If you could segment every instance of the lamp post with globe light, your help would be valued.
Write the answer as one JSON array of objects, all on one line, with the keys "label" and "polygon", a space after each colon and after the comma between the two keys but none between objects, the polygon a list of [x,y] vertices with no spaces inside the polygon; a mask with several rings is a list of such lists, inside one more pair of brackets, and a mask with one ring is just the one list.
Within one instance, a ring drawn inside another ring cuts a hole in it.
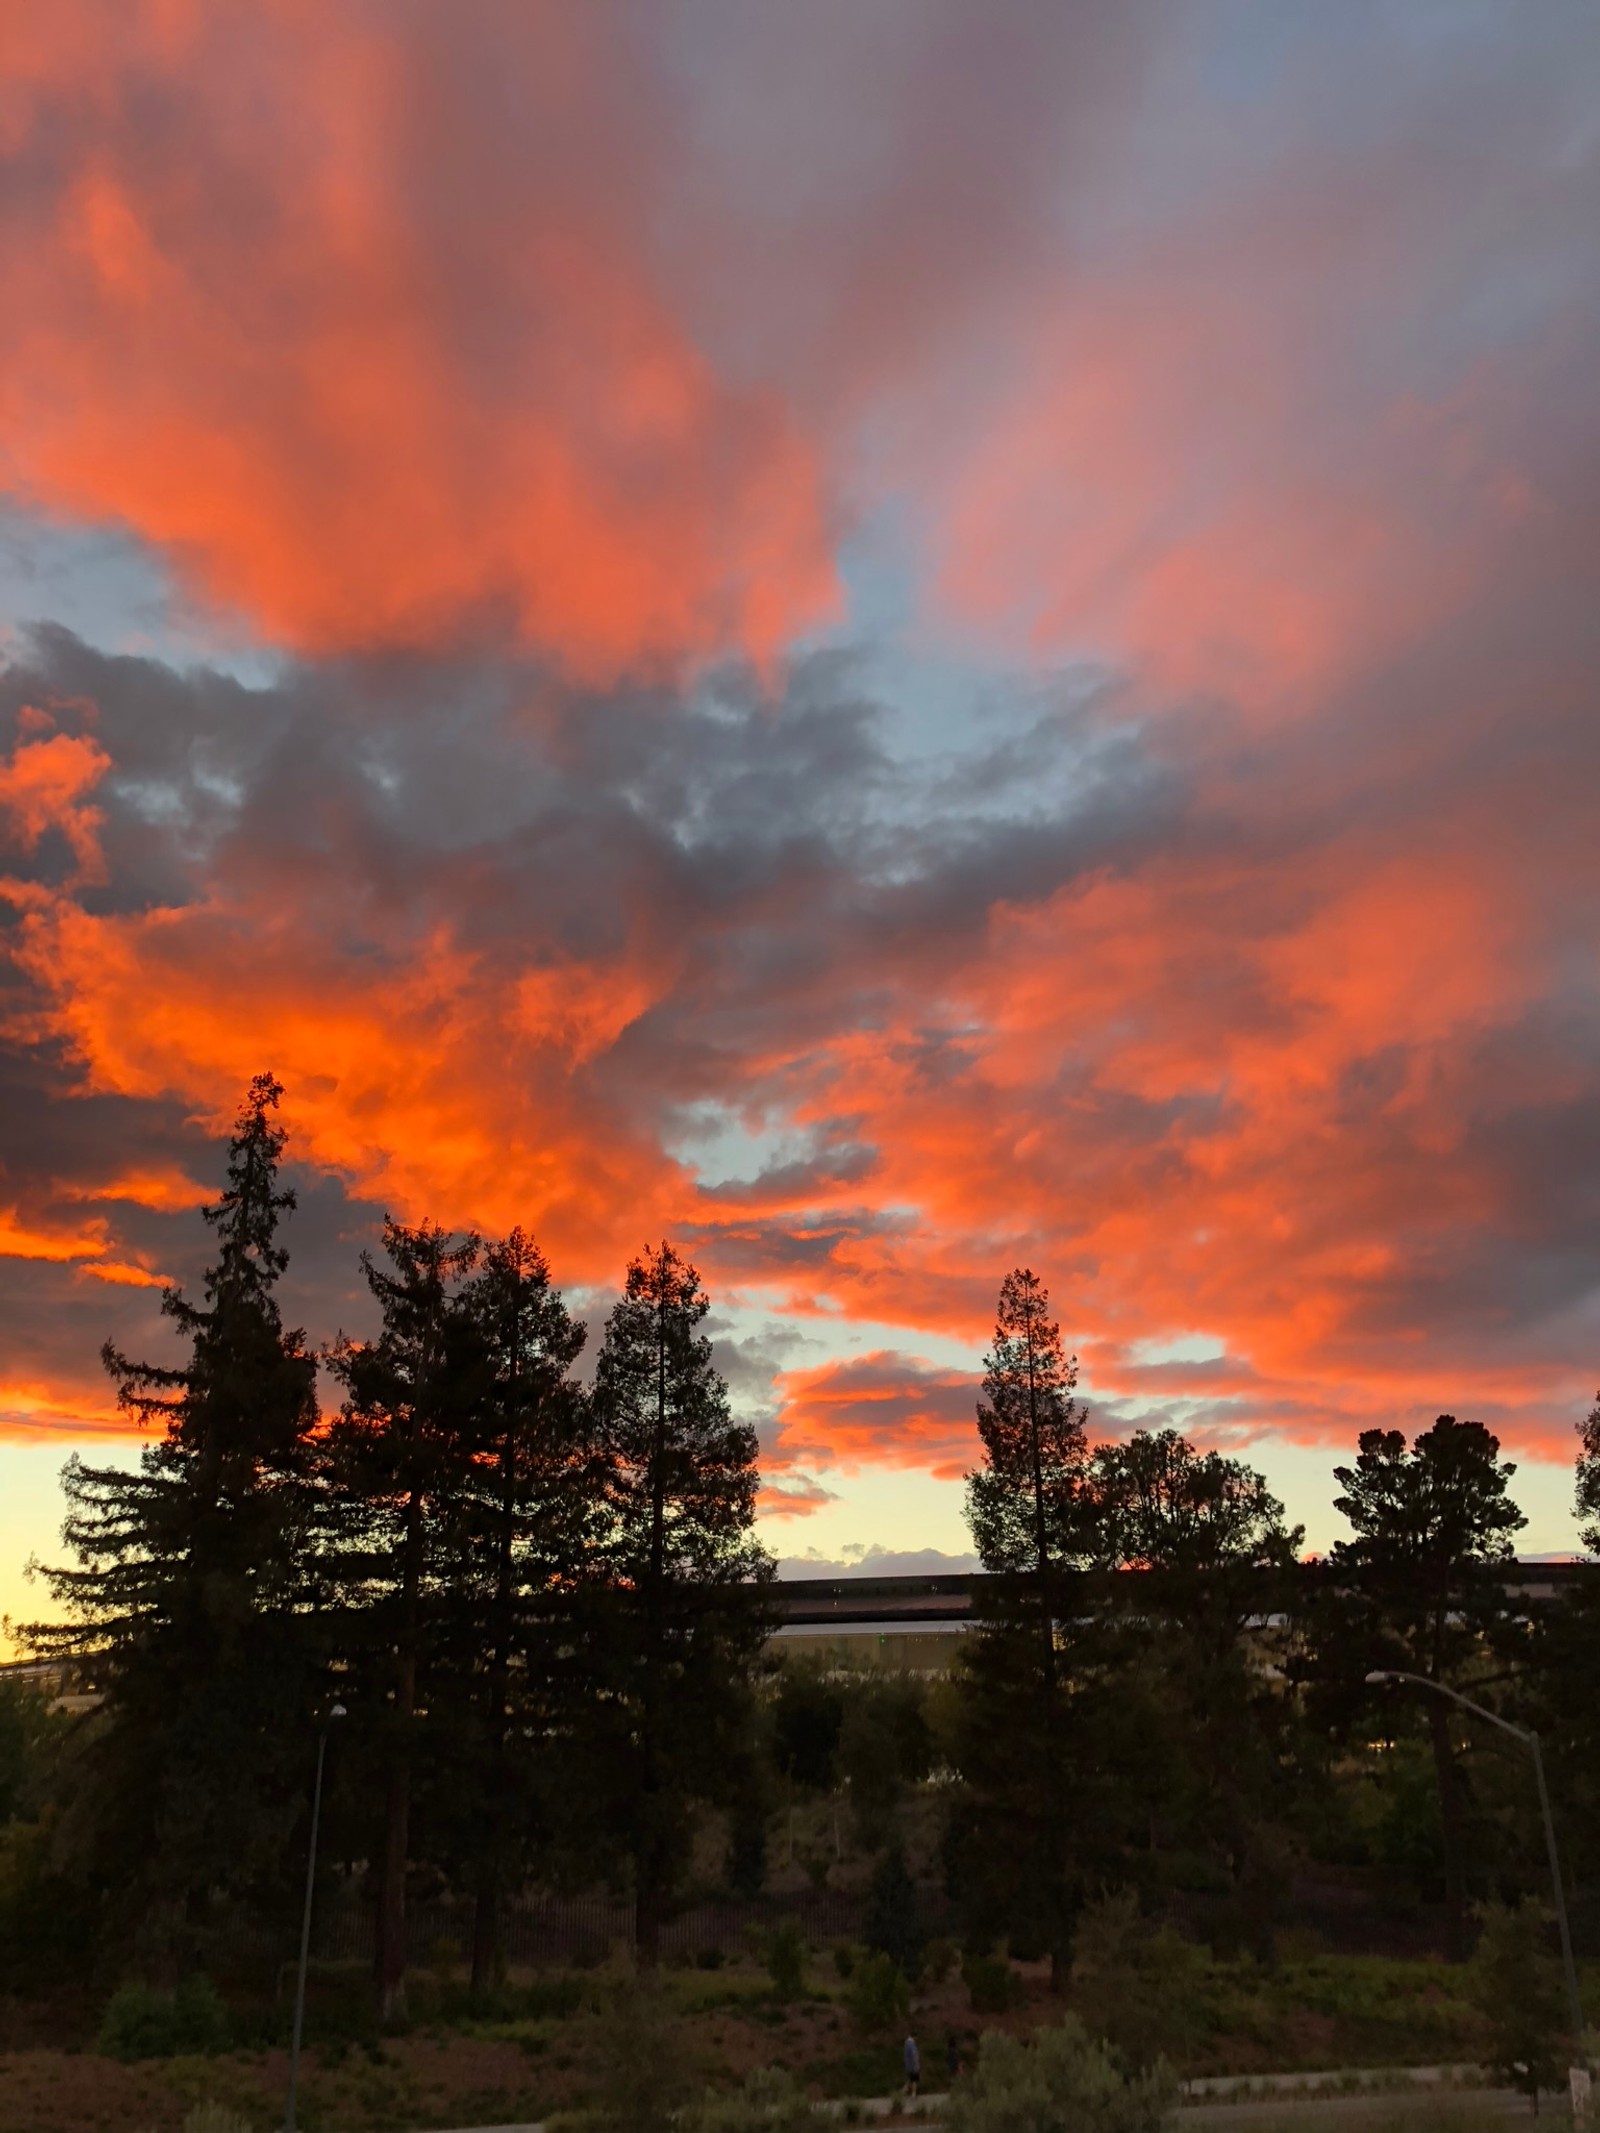
[{"label": "lamp post with globe light", "polygon": [[336,1701],[330,1708],[319,1732],[309,1838],[308,1857],[285,2114],[285,2133],[296,2133],[297,2086],[306,1993],[320,1809],[326,1751],[331,1725],[347,1715],[345,1707]]},{"label": "lamp post with globe light", "polygon": [[1561,1947],[1574,2050],[1582,2052],[1584,2029],[1579,1985],[1572,1947],[1553,1818],[1537,1734],[1494,1713],[1438,1680],[1403,1671],[1373,1670],[1366,1675],[1367,1684],[1410,1683],[1442,1694],[1518,1740],[1531,1751],[1541,1807]]}]

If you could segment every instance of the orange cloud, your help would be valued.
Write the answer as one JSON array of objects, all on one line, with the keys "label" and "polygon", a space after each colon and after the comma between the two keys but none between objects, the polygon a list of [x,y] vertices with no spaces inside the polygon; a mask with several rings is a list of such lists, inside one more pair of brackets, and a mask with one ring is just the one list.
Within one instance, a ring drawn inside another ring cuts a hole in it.
[{"label": "orange cloud", "polygon": [[977,1380],[970,1374],[942,1369],[920,1358],[892,1351],[877,1351],[781,1374],[775,1383],[779,1398],[779,1456],[783,1462],[852,1470],[867,1464],[928,1469],[940,1478],[958,1479],[977,1462],[979,1449],[973,1420]]},{"label": "orange cloud", "polygon": [[178,15],[155,0],[66,0],[29,26],[0,101],[0,145],[15,171],[8,222],[8,329],[0,356],[0,417],[17,483],[52,511],[127,525],[164,550],[196,592],[307,651],[433,641],[497,617],[586,676],[737,645],[759,660],[837,605],[819,466],[777,392],[722,381],[672,305],[647,257],[654,135],[665,122],[598,11],[533,4],[453,16],[342,6]]},{"label": "orange cloud", "polygon": [[803,1476],[787,1476],[776,1480],[767,1480],[758,1493],[757,1512],[762,1519],[808,1517],[828,1503],[839,1501],[837,1493],[826,1488],[812,1478]]},{"label": "orange cloud", "polygon": [[610,1279],[627,1250],[675,1213],[674,1165],[623,1123],[603,1140],[571,1076],[575,1051],[625,1027],[649,993],[650,981],[630,970],[589,972],[571,1004],[537,1015],[545,974],[504,982],[441,927],[361,967],[350,965],[321,931],[316,910],[281,907],[276,916],[222,899],[130,915],[96,915],[64,896],[35,903],[21,918],[14,955],[50,1003],[27,1027],[65,1039],[82,1064],[85,1088],[138,1098],[178,1094],[220,1132],[249,1076],[266,1063],[286,1082],[285,1114],[299,1158],[339,1174],[355,1192],[402,1213],[505,1226],[531,1217],[572,1278]]},{"label": "orange cloud", "polygon": [[8,1379],[0,1380],[0,1440],[36,1441],[42,1435],[126,1435],[130,1427],[127,1418],[105,1394],[79,1393],[55,1383]]},{"label": "orange cloud", "polygon": [[86,1264],[79,1270],[83,1275],[109,1284],[139,1288],[163,1288],[169,1285],[165,1277],[135,1263],[115,1260],[96,1260]]},{"label": "orange cloud", "polygon": [[80,1202],[120,1202],[162,1213],[181,1213],[195,1210],[213,1196],[214,1188],[196,1183],[176,1166],[159,1169],[136,1169],[117,1173],[102,1182],[57,1181],[55,1188],[56,1198]]},{"label": "orange cloud", "polygon": [[[1590,165],[1569,154],[1580,74],[1533,38],[1441,40],[1425,112],[1376,65],[1340,73],[1336,37],[1286,55],[1282,130],[1227,127],[1171,87],[1214,78],[1202,29],[1150,56],[1135,11],[1012,11],[973,34],[960,11],[858,12],[831,42],[737,9],[685,69],[605,7],[61,5],[19,22],[0,89],[0,224],[9,270],[0,416],[14,477],[53,515],[131,527],[197,589],[315,662],[236,702],[110,672],[94,739],[27,722],[0,785],[13,877],[7,1033],[65,1090],[182,1107],[218,1133],[258,1067],[283,1076],[295,1155],[397,1213],[538,1226],[564,1278],[608,1282],[645,1235],[684,1232],[711,1280],[754,1305],[981,1343],[1007,1266],[1040,1265],[1112,1421],[1142,1404],[1220,1441],[1277,1428],[1316,1441],[1454,1405],[1570,1453],[1563,1415],[1592,1392],[1596,856]],[[888,1348],[783,1379],[785,1459],[961,1468],[972,1457],[969,1380]],[[924,638],[805,659],[747,727],[737,675],[713,706],[638,677],[728,649],[759,660],[832,611],[840,497],[857,509],[863,630],[908,556],[913,612],[1038,655],[982,678],[982,718]],[[74,1184],[19,1175],[16,1232],[94,1279],[147,1280],[132,1211],[176,1212],[188,1181],[97,1149]],[[703,1184],[685,1156],[703,1110],[726,1138],[785,1144],[741,1183]],[[477,631],[537,656],[478,667],[449,655]],[[1084,652],[1115,668],[1081,720],[1071,661]],[[129,799],[146,771],[183,826],[170,832]],[[231,798],[201,804],[195,764],[215,747]],[[1202,1328],[1219,1356],[1148,1361]],[[369,757],[400,765],[372,802]]]},{"label": "orange cloud", "polygon": [[59,734],[20,741],[9,761],[0,765],[0,814],[9,826],[10,833],[26,851],[34,851],[49,830],[59,831],[67,843],[81,879],[102,880],[104,865],[98,845],[102,816],[85,798],[109,768],[109,757],[91,738]]},{"label": "orange cloud", "polygon": [[15,1208],[0,1208],[0,1256],[67,1263],[97,1256],[106,1250],[106,1240],[103,1225],[94,1225],[88,1231],[72,1232],[37,1226],[21,1219]]}]

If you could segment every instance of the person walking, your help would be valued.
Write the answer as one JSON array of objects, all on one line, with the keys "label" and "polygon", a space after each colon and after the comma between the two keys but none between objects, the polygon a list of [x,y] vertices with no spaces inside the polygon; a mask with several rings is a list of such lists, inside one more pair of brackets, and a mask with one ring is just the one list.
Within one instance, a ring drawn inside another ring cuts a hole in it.
[{"label": "person walking", "polygon": [[908,2098],[916,2098],[919,2092],[920,2074],[920,2052],[914,2036],[908,2033],[905,2039],[903,2054],[906,2081],[905,2091]]}]

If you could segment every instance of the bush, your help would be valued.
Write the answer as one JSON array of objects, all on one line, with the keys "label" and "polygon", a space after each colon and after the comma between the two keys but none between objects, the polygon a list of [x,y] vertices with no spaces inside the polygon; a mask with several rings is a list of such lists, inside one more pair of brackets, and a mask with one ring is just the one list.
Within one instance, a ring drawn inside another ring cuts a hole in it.
[{"label": "bush", "polygon": [[35,1996],[42,1988],[80,1978],[92,1964],[100,1937],[98,1909],[84,1886],[52,1866],[52,1832],[48,1821],[0,1829],[0,1990]]},{"label": "bush", "polygon": [[1481,1936],[1472,1964],[1472,1998],[1489,2028],[1490,2066],[1498,2076],[1536,2101],[1539,2087],[1554,2088],[1560,2076],[1567,2024],[1561,1973],[1547,1946],[1548,1911],[1530,1897],[1515,1906],[1489,1904],[1480,1908]]},{"label": "bush", "polygon": [[214,2101],[206,2100],[194,2105],[184,2118],[182,2133],[255,2133],[250,2121],[237,2112]]},{"label": "bush", "polygon": [[925,1937],[916,1890],[900,1846],[891,1846],[875,1869],[870,1888],[864,1938],[868,1946],[889,1956],[911,1980],[919,1977]]},{"label": "bush", "polygon": [[685,2111],[678,2121],[680,2133],[808,2133],[824,2124],[823,2115],[809,2103],[788,2074],[777,2068],[762,2068],[751,2073],[737,2092],[719,2095],[708,2092],[701,2102]]},{"label": "bush", "polygon": [[1138,1898],[1132,1889],[1110,1892],[1085,1910],[1078,1928],[1072,1977],[1074,2001],[1092,2033],[1105,2037],[1128,2067],[1141,2068],[1192,2043],[1200,2031],[1206,1956],[1166,1925],[1153,1932],[1140,1917]]},{"label": "bush", "polygon": [[766,1936],[763,1956],[776,1996],[784,2002],[798,1997],[804,1988],[805,1944],[794,1919],[784,1919]]},{"label": "bush", "polygon": [[936,1987],[941,1985],[947,1980],[955,1966],[957,1951],[953,1942],[945,1938],[935,1938],[928,1943],[923,1953],[922,1975],[929,1984]]},{"label": "bush", "polygon": [[106,2055],[126,2061],[224,2051],[230,2044],[230,2027],[225,2007],[208,1977],[196,1975],[184,1980],[175,1991],[165,1991],[136,1983],[125,1984],[114,1995],[107,2008],[97,2040],[97,2048]]},{"label": "bush", "polygon": [[594,2109],[591,2122],[597,2133],[670,2133],[689,2086],[683,2035],[658,1985],[647,1979],[622,1984],[609,2003],[596,2011],[584,2026],[585,2052],[594,2076]]},{"label": "bush", "polygon": [[946,2114],[947,2133],[1128,2133],[1158,2133],[1163,2117],[1176,2099],[1176,2081],[1164,2063],[1131,2080],[1123,2077],[1104,2044],[1091,2040],[1080,2021],[1070,2015],[1060,2025],[1040,2030],[1029,2045],[996,2031],[982,2037],[975,2067],[955,2085]]},{"label": "bush", "polygon": [[886,2029],[908,2013],[910,2001],[909,1985],[902,1970],[885,1952],[876,1951],[863,1954],[855,1963],[847,1985],[846,1998],[851,2014],[864,2030]]},{"label": "bush", "polygon": [[975,2012],[987,2014],[1003,2013],[1020,2004],[1024,1994],[1023,1981],[1007,1962],[997,1957],[969,1953],[963,1959],[962,1974],[968,1990],[971,2006]]}]

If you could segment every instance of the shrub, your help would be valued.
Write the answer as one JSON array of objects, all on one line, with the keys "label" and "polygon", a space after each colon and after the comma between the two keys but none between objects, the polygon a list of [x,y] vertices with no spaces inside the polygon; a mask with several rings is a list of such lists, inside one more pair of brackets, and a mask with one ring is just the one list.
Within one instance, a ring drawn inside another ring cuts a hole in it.
[{"label": "shrub", "polygon": [[809,2103],[788,2074],[777,2068],[762,2068],[751,2073],[738,2091],[719,2095],[708,2092],[701,2102],[685,2111],[679,2120],[680,2133],[808,2133],[824,2124],[823,2115]]},{"label": "shrub", "polygon": [[184,2118],[182,2133],[255,2133],[249,2120],[230,2108],[211,2100],[204,2100],[191,2108]]},{"label": "shrub", "polygon": [[937,1987],[947,1980],[955,1966],[957,1951],[953,1942],[945,1938],[935,1938],[928,1943],[923,1953],[922,1975],[930,1985]]},{"label": "shrub", "polygon": [[1074,2000],[1092,2032],[1107,2038],[1125,2064],[1138,2069],[1194,2041],[1203,2017],[1202,1990],[1207,1958],[1168,1926],[1152,1931],[1140,1917],[1138,1898],[1132,1889],[1110,1892],[1085,1910],[1077,1932],[1073,1979]]},{"label": "shrub", "polygon": [[1040,2030],[1029,2045],[996,2031],[982,2037],[975,2066],[954,2087],[946,2116],[947,2133],[1128,2133],[1158,2133],[1163,2117],[1176,2099],[1176,2081],[1164,2063],[1130,2080],[1119,2072],[1106,2046],[1090,2038],[1079,2020],[1069,2015],[1060,2025]]},{"label": "shrub", "polygon": [[975,2012],[989,2014],[1003,2013],[1019,2004],[1024,1996],[1023,1981],[1005,1960],[996,1957],[969,1953],[963,1959],[962,1974],[968,1990],[971,2006]]},{"label": "shrub", "polygon": [[97,2040],[97,2048],[107,2055],[126,2061],[198,2053],[215,2053],[229,2048],[230,2028],[226,2010],[209,1978],[194,1974],[170,1992],[135,1983],[124,1984],[108,2005]]},{"label": "shrub", "polygon": [[1489,2028],[1490,2066],[1502,2079],[1536,2101],[1538,2088],[1556,2086],[1567,2027],[1561,1976],[1545,1940],[1549,1914],[1536,1899],[1528,1898],[1513,1907],[1495,1903],[1480,1907],[1482,1933],[1472,1966],[1472,1998]]},{"label": "shrub", "polygon": [[568,2017],[578,2012],[591,1991],[578,1976],[558,1974],[536,1977],[519,1989],[518,2003],[521,2014],[535,2019]]},{"label": "shrub", "polygon": [[763,1954],[776,1996],[784,2002],[798,1997],[804,1987],[805,1945],[798,1927],[793,1919],[784,1919],[766,1937]]},{"label": "shrub", "polygon": [[584,2044],[595,2082],[592,2124],[597,2133],[671,2133],[676,2115],[688,2092],[688,2073],[683,2035],[658,1985],[648,1980],[627,1981],[584,2025]]},{"label": "shrub", "polygon": [[46,1822],[0,1828],[0,1990],[29,1996],[51,1985],[80,1977],[92,1964],[100,1933],[95,1903],[83,1885],[52,1867],[52,1827]]},{"label": "shrub", "polygon": [[910,1996],[908,1983],[903,1972],[890,1956],[880,1950],[863,1954],[855,1964],[847,1985],[846,1998],[851,2013],[862,2028],[870,2030],[884,2029],[895,2023],[909,2011]]},{"label": "shrub", "polygon": [[925,1936],[917,1893],[900,1846],[892,1845],[884,1855],[872,1876],[864,1938],[868,1946],[889,1956],[913,1980],[919,1975]]},{"label": "shrub", "polygon": [[715,1971],[722,1967],[726,1959],[724,1952],[718,1945],[703,1947],[696,1951],[694,1958],[695,1966],[704,1971]]}]

